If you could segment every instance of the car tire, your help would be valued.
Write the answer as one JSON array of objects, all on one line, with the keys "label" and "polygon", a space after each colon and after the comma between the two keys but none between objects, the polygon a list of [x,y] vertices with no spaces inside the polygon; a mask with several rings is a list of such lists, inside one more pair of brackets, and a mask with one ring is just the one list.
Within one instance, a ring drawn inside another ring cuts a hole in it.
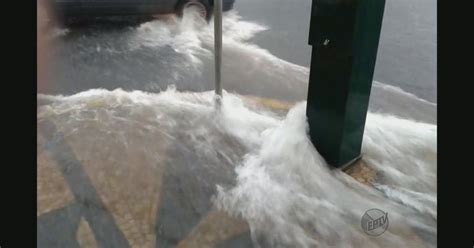
[{"label": "car tire", "polygon": [[177,4],[176,11],[180,17],[181,15],[182,17],[184,9],[188,8],[189,7],[197,7],[199,10],[202,17],[207,21],[209,21],[212,15],[212,9],[210,5],[208,0],[182,0]]}]

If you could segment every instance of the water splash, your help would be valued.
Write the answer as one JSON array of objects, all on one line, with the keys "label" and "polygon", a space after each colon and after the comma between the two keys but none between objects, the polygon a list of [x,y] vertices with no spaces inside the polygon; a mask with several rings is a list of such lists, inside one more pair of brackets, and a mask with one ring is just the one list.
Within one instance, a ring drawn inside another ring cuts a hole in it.
[{"label": "water splash", "polygon": [[[118,151],[140,151],[140,156],[154,165],[164,157],[149,148],[155,146],[177,146],[195,157],[188,157],[173,153],[171,170],[177,175],[190,170],[198,183],[217,190],[214,200],[215,205],[230,214],[243,217],[250,225],[254,247],[395,247],[436,246],[436,164],[436,125],[407,120],[385,114],[368,113],[363,146],[364,160],[379,172],[374,188],[362,185],[342,172],[330,170],[308,139],[304,102],[300,102],[289,111],[286,117],[265,109],[253,106],[241,95],[225,92],[222,108],[216,112],[213,92],[192,93],[179,91],[173,86],[159,93],[136,91],[93,89],[69,96],[38,95],[38,123],[50,119],[66,137],[73,138],[85,159],[106,159],[115,161],[121,165],[125,155]],[[269,52],[249,42],[254,35],[265,30],[265,26],[243,20],[234,12],[228,12],[224,19],[223,83],[226,90],[243,94],[252,94],[295,101],[305,99],[309,69],[280,59]],[[199,84],[196,74],[212,74],[207,65],[212,59],[212,27],[199,24],[192,15],[186,15],[183,19],[173,23],[158,21],[146,23],[135,29],[125,37],[127,46],[118,48],[108,42],[98,52],[95,45],[90,47],[91,53],[119,51],[121,57],[133,50],[171,48],[186,59],[179,60],[167,82],[184,81],[181,75],[185,72],[194,71],[188,84]],[[365,211],[375,207],[389,212],[390,228],[376,240],[368,236],[360,229],[360,219]],[[413,96],[390,88],[390,94],[397,94],[396,102],[411,101],[424,104]],[[392,105],[386,97],[374,100],[381,101],[387,106]],[[373,89],[388,91],[384,86],[376,83]],[[230,183],[222,178],[234,178],[235,183]]]},{"label": "water splash", "polygon": [[[436,183],[436,161],[426,161],[425,155],[436,156],[436,126],[387,117],[369,113],[364,141],[364,158],[377,168],[382,170],[386,181],[411,190],[410,192],[399,190],[397,194],[384,191],[388,197],[411,206],[415,205],[416,211],[387,200],[373,189],[359,185],[352,179],[340,171],[331,171],[309,141],[306,131],[305,104],[301,103],[292,109],[285,120],[281,121],[277,127],[267,129],[262,135],[260,148],[248,154],[245,160],[237,169],[237,185],[230,189],[219,188],[216,204],[223,209],[248,220],[252,229],[254,241],[264,247],[327,247],[331,246],[342,247],[387,247],[414,247],[417,243],[404,233],[404,229],[421,229],[431,234],[432,238],[436,235],[436,223],[422,215],[424,211],[436,218],[436,190],[432,188]],[[391,227],[384,235],[376,240],[361,233],[360,219],[364,212],[372,208],[380,208],[389,212]],[[425,204],[428,198],[435,205]],[[428,240],[431,246],[435,245],[435,240]],[[396,127],[400,122],[404,124],[401,128]],[[383,185],[378,189],[385,189],[389,186]],[[402,170],[397,173],[390,172],[397,169]]]},{"label": "water splash", "polygon": [[[222,109],[216,113],[212,92],[196,93],[185,93],[171,88],[156,95],[138,91],[128,92],[121,90],[92,90],[69,96],[38,96],[43,103],[38,112],[38,120],[53,119],[67,136],[88,126],[95,140],[101,140],[102,133],[93,131],[95,125],[100,125],[102,131],[122,133],[106,142],[127,144],[127,140],[141,132],[136,130],[149,130],[163,134],[160,143],[171,144],[177,140],[186,143],[209,163],[201,165],[214,170],[221,168],[232,171],[233,167],[222,167],[222,160],[235,165],[236,181],[234,185],[222,185],[214,179],[207,179],[207,183],[220,185],[213,203],[227,213],[243,217],[250,225],[255,247],[311,247],[316,246],[359,247],[412,247],[420,245],[435,246],[436,236],[436,126],[372,113],[368,115],[363,147],[364,159],[373,167],[381,171],[383,175],[376,186],[380,191],[361,184],[342,172],[331,170],[309,141],[306,133],[307,127],[304,102],[298,104],[290,110],[285,119],[267,110],[256,110],[248,107],[248,101],[240,96],[224,92]],[[365,211],[373,207],[389,212],[390,226],[385,234],[375,239],[363,233],[360,226],[360,219]],[[238,144],[225,142],[222,138],[227,136],[235,138]],[[428,234],[427,240],[416,239],[419,232]],[[128,125],[116,126],[117,121]],[[195,165],[187,169],[199,170]],[[186,166],[191,166],[194,162],[188,161]],[[180,139],[184,134],[187,139]]]}]

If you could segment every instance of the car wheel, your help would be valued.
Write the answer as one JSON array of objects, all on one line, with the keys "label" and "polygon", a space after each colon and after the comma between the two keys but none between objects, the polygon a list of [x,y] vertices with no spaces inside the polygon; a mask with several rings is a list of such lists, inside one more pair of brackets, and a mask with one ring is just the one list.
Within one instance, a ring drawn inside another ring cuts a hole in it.
[{"label": "car wheel", "polygon": [[182,16],[185,9],[190,8],[196,8],[199,14],[207,21],[209,21],[211,17],[212,11],[212,10],[208,1],[209,0],[183,0],[178,3],[177,9],[177,13],[181,16]]}]

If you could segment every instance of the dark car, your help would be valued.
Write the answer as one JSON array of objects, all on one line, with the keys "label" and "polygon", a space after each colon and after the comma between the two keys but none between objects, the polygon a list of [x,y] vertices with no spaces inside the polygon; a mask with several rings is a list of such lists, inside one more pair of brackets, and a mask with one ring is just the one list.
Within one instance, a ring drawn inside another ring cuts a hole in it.
[{"label": "dark car", "polygon": [[[182,14],[184,9],[192,6],[197,7],[202,15],[208,20],[212,17],[213,7],[214,0],[52,0],[52,10],[57,19],[63,22],[67,22],[73,20],[84,20],[105,17],[149,17],[162,14],[169,14],[174,13],[178,15]],[[232,9],[235,0],[223,0],[223,12]]]}]

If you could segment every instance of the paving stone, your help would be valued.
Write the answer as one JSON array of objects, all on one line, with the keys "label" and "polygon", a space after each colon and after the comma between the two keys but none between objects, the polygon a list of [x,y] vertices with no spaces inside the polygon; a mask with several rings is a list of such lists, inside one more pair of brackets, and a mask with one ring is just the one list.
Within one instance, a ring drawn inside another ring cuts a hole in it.
[{"label": "paving stone", "polygon": [[87,221],[83,218],[81,218],[77,233],[77,240],[81,247],[82,248],[97,248],[98,246],[97,242],[93,233]]}]

